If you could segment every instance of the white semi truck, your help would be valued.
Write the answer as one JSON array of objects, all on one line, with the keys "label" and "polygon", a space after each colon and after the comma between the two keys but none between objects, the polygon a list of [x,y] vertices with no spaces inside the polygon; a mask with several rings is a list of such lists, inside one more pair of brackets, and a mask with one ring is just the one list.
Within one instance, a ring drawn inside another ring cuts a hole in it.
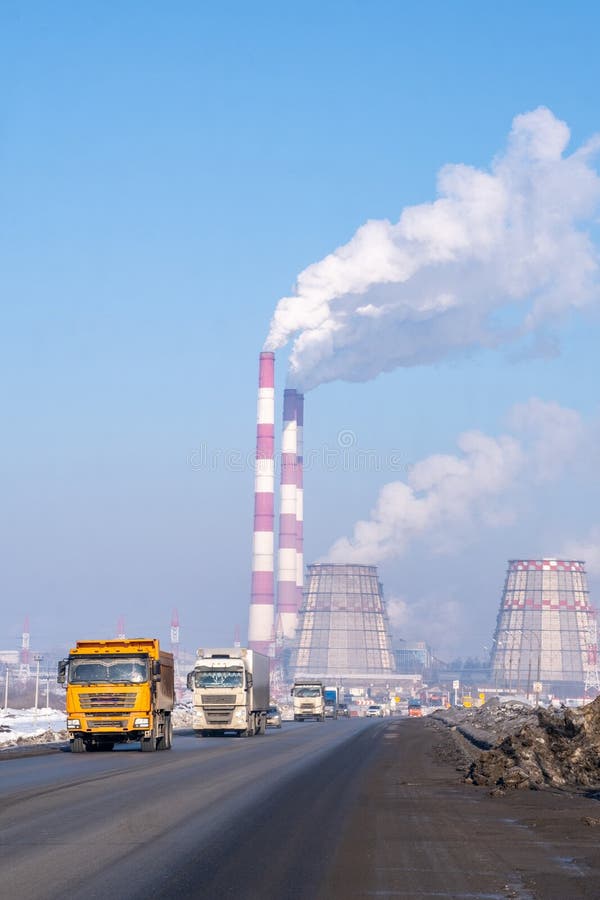
[{"label": "white semi truck", "polygon": [[193,692],[193,730],[201,736],[221,735],[227,732],[247,736],[265,734],[267,714],[270,699],[269,658],[250,649],[240,648],[198,649],[196,662],[193,671],[188,674],[187,685]]},{"label": "white semi truck", "polygon": [[325,719],[325,704],[324,687],[321,680],[308,677],[295,678],[292,689],[293,703],[294,721],[303,721],[306,719],[311,719],[323,722]]}]

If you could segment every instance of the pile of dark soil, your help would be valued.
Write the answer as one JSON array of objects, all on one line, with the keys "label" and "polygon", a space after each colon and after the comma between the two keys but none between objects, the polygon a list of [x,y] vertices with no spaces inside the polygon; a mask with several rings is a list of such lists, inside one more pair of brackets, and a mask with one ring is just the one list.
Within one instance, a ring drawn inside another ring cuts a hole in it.
[{"label": "pile of dark soil", "polygon": [[[489,785],[498,793],[510,788],[581,787],[600,790],[600,696],[591,703],[578,709],[541,709],[521,710],[520,716],[515,716],[516,726],[511,732],[501,735],[493,747],[481,753],[471,765],[465,780],[478,785]],[[504,729],[508,723],[504,720]]]}]

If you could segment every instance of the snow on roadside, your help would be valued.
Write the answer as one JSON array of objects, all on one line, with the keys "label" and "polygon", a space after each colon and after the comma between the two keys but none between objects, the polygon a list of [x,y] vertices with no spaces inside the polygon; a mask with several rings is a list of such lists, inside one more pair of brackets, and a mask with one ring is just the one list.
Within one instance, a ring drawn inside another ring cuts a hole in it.
[{"label": "snow on roadside", "polygon": [[0,750],[18,745],[67,740],[68,736],[65,729],[66,721],[66,715],[64,711],[48,708],[32,709],[13,709],[9,708],[0,710]]}]

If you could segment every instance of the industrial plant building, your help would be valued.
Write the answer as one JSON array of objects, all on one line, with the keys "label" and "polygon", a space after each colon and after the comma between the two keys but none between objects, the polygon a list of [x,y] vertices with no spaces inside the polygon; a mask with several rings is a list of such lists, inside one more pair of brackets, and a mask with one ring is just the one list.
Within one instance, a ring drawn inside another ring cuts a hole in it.
[{"label": "industrial plant building", "polygon": [[582,695],[583,691],[599,691],[600,687],[598,672],[596,614],[590,603],[584,561],[543,558],[536,560],[510,560],[498,615],[491,657],[491,679],[499,689],[531,693],[533,684],[541,685],[541,692],[561,697]]},{"label": "industrial plant building", "polygon": [[[444,668],[423,642],[393,647],[381,581],[374,565],[320,563],[308,566],[305,578],[303,551],[303,445],[304,399],[301,393],[291,388],[284,390],[279,497],[279,534],[275,540],[275,361],[273,352],[260,353],[257,416],[252,582],[248,635],[249,647],[276,658],[277,679],[283,684],[297,675],[311,675],[357,687],[391,686],[415,675],[437,678]],[[596,614],[589,601],[584,563],[576,560],[546,559],[510,560],[490,655],[490,667],[471,668],[468,673],[507,693],[542,693],[555,696],[581,696],[600,691],[597,657]]]},{"label": "industrial plant building", "polygon": [[294,674],[318,675],[332,682],[342,680],[347,684],[359,682],[368,685],[375,682],[390,681],[395,672],[394,656],[382,585],[375,566],[357,565],[316,564],[308,566],[304,602],[299,614],[296,638],[291,656],[291,669]]}]

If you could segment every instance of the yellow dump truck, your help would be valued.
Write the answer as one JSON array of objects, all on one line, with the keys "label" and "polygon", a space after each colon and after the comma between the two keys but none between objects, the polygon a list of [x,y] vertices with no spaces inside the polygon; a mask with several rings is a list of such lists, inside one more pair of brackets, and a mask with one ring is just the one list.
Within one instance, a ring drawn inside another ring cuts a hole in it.
[{"label": "yellow dump truck", "polygon": [[172,744],[172,712],[175,701],[173,655],[160,649],[158,639],[81,640],[70,650],[69,657],[58,663],[58,683],[67,685],[66,705],[68,730],[72,752],[112,750],[116,743],[140,741],[142,751],[168,750]]}]

